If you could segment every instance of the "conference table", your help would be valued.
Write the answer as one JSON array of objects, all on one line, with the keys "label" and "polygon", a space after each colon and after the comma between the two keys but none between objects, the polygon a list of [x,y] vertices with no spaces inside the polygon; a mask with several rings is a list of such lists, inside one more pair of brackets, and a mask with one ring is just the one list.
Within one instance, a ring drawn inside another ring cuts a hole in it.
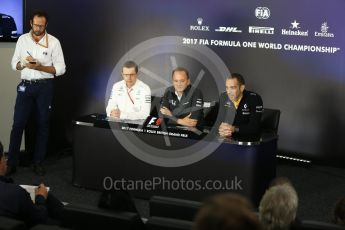
[{"label": "conference table", "polygon": [[254,140],[245,140],[217,137],[216,127],[205,127],[199,129],[165,125],[162,119],[155,117],[149,117],[145,120],[136,121],[116,120],[110,119],[101,114],[90,114],[74,120],[73,167],[73,184],[80,187],[102,191],[106,190],[110,191],[127,190],[135,197],[147,199],[154,195],[167,196],[200,201],[215,193],[226,192],[240,193],[250,199],[254,204],[258,203],[269,183],[275,177],[276,171],[277,134],[269,133],[264,133],[258,138]]}]

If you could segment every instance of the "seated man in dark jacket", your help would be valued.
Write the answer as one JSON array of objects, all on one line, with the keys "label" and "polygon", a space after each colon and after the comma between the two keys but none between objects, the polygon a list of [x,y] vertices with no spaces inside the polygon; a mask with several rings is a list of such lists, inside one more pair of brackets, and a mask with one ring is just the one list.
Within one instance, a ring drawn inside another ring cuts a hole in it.
[{"label": "seated man in dark jacket", "polygon": [[35,192],[36,195],[35,200],[35,204],[31,199],[30,194],[20,186],[12,183],[13,180],[4,176],[6,173],[7,168],[7,164],[5,156],[3,150],[3,146],[0,141],[0,216],[5,216],[11,218],[17,219],[25,222],[27,226],[31,226],[37,224],[46,222],[48,218],[48,214],[46,201],[48,194],[47,188],[43,184],[39,185]]},{"label": "seated man in dark jacket", "polygon": [[167,88],[162,99],[160,113],[169,118],[169,124],[175,124],[184,126],[193,127],[202,125],[203,119],[203,96],[200,90],[193,87],[190,83],[189,72],[184,68],[179,67],[172,71],[172,76],[173,86]]},{"label": "seated man in dark jacket", "polygon": [[222,122],[219,126],[219,135],[223,137],[246,138],[255,138],[259,137],[261,129],[261,117],[263,109],[263,103],[261,97],[256,93],[246,90],[245,89],[245,82],[243,76],[240,74],[235,73],[226,79],[226,91],[220,95],[219,104],[219,118]]}]

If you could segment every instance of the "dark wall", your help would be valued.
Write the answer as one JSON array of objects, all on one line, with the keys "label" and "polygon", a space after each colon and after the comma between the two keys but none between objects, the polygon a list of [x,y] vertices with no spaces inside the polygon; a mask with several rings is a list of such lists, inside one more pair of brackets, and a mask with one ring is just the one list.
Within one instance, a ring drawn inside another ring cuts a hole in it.
[{"label": "dark wall", "polygon": [[[51,19],[47,31],[60,39],[64,51],[67,68],[67,73],[56,80],[55,107],[52,124],[52,137],[57,148],[70,145],[72,141],[72,128],[71,121],[78,116],[97,112],[103,113],[112,83],[118,80],[120,68],[125,59],[135,59],[146,71],[141,72],[141,78],[148,82],[155,95],[160,95],[170,80],[170,75],[174,62],[190,69],[193,82],[202,74],[199,86],[204,92],[206,100],[216,100],[220,92],[224,90],[223,81],[229,72],[241,72],[246,78],[246,87],[261,94],[265,107],[281,109],[282,113],[279,130],[279,148],[290,153],[296,153],[304,157],[337,162],[345,160],[342,142],[345,136],[345,89],[345,30],[343,25],[345,2],[340,0],[324,1],[319,0],[287,1],[245,1],[235,0],[197,1],[125,0],[113,1],[109,0],[97,1],[90,0],[76,1],[27,1],[27,13],[38,8],[48,11]],[[341,48],[335,52],[292,51],[287,49],[248,48],[243,46],[243,42],[247,42],[319,46]],[[227,46],[183,44],[182,37],[196,39],[199,43],[200,39],[231,41],[240,41],[241,47]],[[309,32],[307,37],[281,35],[281,28],[290,29],[294,20],[299,22],[299,30]],[[274,27],[275,31],[273,35],[247,33],[249,26]],[[270,16],[267,20],[255,17],[255,7],[264,6],[270,8]],[[327,22],[327,32],[334,34],[334,37],[315,37],[314,33],[320,30],[323,22]],[[198,17],[203,18],[203,26],[209,26],[209,31],[190,31],[190,25],[196,26]],[[236,27],[243,33],[226,33],[214,32],[219,26]]]}]

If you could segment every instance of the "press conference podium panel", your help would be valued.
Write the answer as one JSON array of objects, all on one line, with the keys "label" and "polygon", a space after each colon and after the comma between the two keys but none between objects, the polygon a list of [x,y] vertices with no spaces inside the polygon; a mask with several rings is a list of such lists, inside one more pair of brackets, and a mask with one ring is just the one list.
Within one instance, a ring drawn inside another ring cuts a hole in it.
[{"label": "press conference podium panel", "polygon": [[[122,127],[139,127],[120,123],[114,126],[116,122],[99,119],[99,115],[93,114],[74,120],[74,143],[73,172],[73,185],[86,188],[100,190],[118,189],[123,185],[136,197],[147,199],[154,195],[168,196],[173,197],[200,201],[212,194],[229,191],[239,193],[244,195],[257,204],[271,180],[276,176],[276,164],[277,136],[273,134],[264,134],[256,141],[227,140],[211,139],[218,143],[218,147],[206,157],[194,163],[185,166],[169,167],[148,163],[128,152],[127,148],[123,146],[123,140],[118,140],[117,136],[134,132],[139,129],[126,129]],[[169,143],[180,148],[181,154],[185,154],[183,146],[198,145],[199,143],[207,141],[204,132],[201,136],[182,129],[181,136],[169,136]],[[135,132],[135,136],[140,140],[166,150],[166,136],[154,134],[146,132]],[[147,126],[139,126],[140,130]],[[181,130],[172,130],[176,133]],[[142,186],[145,181],[147,186]]]}]

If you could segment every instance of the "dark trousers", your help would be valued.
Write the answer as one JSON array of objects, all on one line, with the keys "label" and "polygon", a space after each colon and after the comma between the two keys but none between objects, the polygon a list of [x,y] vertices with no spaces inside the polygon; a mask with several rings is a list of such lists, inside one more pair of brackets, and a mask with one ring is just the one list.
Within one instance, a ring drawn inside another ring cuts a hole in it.
[{"label": "dark trousers", "polygon": [[8,165],[12,166],[16,166],[18,162],[18,159],[23,132],[30,116],[30,113],[35,109],[35,116],[37,127],[35,150],[33,156],[33,163],[41,163],[45,156],[47,148],[49,129],[49,125],[51,106],[53,95],[53,80],[43,80],[37,82],[29,83],[21,82],[17,87],[17,95],[14,113],[13,124],[10,139],[10,143],[8,157]]}]

